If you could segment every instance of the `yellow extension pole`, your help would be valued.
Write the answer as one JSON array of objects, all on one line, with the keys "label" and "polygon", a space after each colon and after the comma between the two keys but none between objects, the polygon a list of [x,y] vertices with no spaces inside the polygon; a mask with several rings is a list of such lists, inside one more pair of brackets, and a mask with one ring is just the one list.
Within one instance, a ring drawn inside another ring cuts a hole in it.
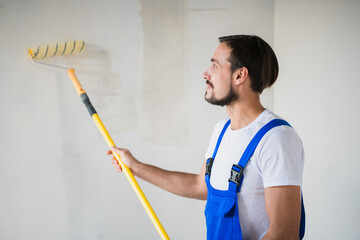
[{"label": "yellow extension pole", "polygon": [[[121,161],[121,157],[117,154],[113,152],[114,155],[121,167],[126,177],[130,183],[133,189],[136,193],[147,213],[157,230],[162,239],[166,240],[170,239],[162,225],[151,206],[136,180],[130,169]],[[72,68],[68,69],[68,74],[78,94],[82,99],[96,125],[107,143],[109,147],[115,146],[115,145],[108,132],[102,122],[91,103],[86,93],[75,75],[75,70]]]}]

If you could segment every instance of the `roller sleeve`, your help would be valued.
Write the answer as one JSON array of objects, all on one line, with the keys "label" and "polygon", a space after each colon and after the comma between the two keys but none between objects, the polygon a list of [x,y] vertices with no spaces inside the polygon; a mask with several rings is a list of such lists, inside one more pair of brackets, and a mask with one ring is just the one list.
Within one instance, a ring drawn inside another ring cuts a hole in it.
[{"label": "roller sleeve", "polygon": [[71,41],[49,45],[40,46],[28,49],[29,56],[34,60],[38,60],[57,56],[67,55],[82,52],[85,48],[85,42],[81,40],[77,40],[79,41]]}]

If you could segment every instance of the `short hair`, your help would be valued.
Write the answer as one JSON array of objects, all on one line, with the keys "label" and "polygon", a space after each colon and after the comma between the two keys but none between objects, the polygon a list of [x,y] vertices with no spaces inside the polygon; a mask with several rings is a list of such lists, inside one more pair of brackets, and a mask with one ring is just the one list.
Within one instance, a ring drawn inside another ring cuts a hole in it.
[{"label": "short hair", "polygon": [[264,89],[272,86],[276,80],[278,75],[279,69],[277,58],[274,52],[270,46],[264,40],[257,36],[253,35],[234,35],[230,36],[219,37],[219,43],[225,43],[231,50],[231,54],[229,59],[228,59],[231,65],[231,73],[238,69],[242,67],[247,67],[248,71],[251,81],[251,89],[255,92],[262,93]]}]

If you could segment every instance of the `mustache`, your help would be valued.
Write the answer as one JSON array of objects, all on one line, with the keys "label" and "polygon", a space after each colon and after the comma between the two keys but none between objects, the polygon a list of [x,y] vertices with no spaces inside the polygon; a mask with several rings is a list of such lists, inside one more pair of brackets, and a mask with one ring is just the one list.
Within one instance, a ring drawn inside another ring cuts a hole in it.
[{"label": "mustache", "polygon": [[208,84],[210,87],[214,88],[213,84],[209,81],[207,79],[206,84]]}]

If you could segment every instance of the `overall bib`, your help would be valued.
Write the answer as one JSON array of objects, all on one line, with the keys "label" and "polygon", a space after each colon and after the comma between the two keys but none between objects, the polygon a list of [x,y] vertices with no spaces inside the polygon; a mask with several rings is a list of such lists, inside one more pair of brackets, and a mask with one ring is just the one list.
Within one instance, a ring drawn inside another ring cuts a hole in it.
[{"label": "overall bib", "polygon": [[[239,218],[237,193],[240,192],[243,179],[243,171],[247,163],[254,152],[258,144],[262,138],[268,131],[277,126],[286,125],[291,127],[286,121],[279,119],[274,119],[262,127],[253,138],[245,150],[238,164],[233,164],[230,174],[228,190],[218,190],[212,187],[210,183],[211,169],[224,134],[230,124],[230,120],[227,121],[222,130],[218,138],[217,143],[211,158],[207,159],[206,168],[205,179],[208,191],[205,213],[207,230],[207,240],[214,240],[222,239],[227,240],[243,240]],[[303,238],[305,231],[305,214],[302,195],[301,193],[301,218],[299,235],[299,239]]]}]

